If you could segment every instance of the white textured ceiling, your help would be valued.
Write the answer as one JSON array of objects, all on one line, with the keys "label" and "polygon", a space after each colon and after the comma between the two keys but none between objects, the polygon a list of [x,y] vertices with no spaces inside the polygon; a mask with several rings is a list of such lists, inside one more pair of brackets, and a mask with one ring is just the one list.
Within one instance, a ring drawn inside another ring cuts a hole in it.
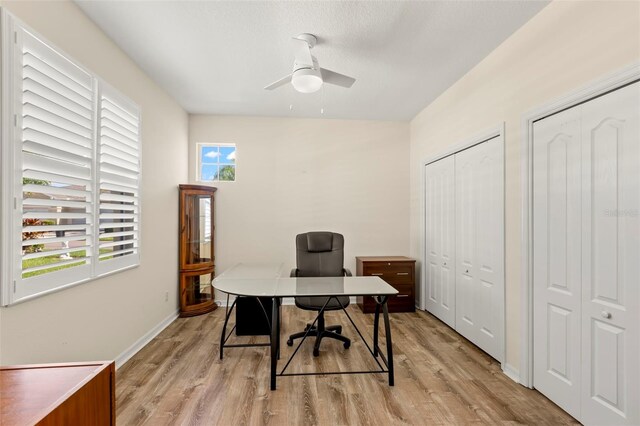
[{"label": "white textured ceiling", "polygon": [[[241,115],[282,116],[385,120],[409,120],[485,57],[503,41],[545,6],[548,1],[427,1],[423,2],[313,1],[282,2],[158,1],[76,1],[83,11],[156,81],[163,87],[190,113]],[[262,90],[264,86],[291,72],[293,57],[290,38],[302,32],[316,34],[319,44],[312,50],[321,66],[357,78],[351,89],[326,85],[316,94],[299,94],[290,85],[271,91]]]}]

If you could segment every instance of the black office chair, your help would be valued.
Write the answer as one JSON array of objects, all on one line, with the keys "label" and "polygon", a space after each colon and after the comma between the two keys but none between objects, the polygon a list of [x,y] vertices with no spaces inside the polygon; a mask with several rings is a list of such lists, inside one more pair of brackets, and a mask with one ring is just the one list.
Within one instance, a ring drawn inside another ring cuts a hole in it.
[{"label": "black office chair", "polygon": [[[351,272],[344,268],[344,237],[340,234],[329,232],[311,232],[303,234],[296,235],[296,258],[297,268],[291,271],[291,277],[317,277],[352,276]],[[325,326],[324,312],[319,317],[316,326],[307,325],[304,331],[290,335],[286,345],[293,346],[293,340],[304,336],[310,328],[309,335],[316,336],[313,352],[313,356],[319,356],[319,347],[323,338],[331,338],[343,342],[344,348],[348,349],[351,343],[350,339],[342,335],[342,325]],[[295,297],[295,305],[303,310],[320,311],[327,301],[327,297],[320,297]],[[348,306],[350,301],[348,296],[341,296],[337,298],[340,303],[334,298],[325,306],[325,311],[342,309],[340,304],[344,307]]]}]

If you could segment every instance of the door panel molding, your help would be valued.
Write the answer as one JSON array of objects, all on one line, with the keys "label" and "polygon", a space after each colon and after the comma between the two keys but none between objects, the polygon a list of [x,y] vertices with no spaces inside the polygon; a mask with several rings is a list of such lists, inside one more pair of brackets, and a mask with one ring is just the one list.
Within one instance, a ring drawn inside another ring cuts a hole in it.
[{"label": "door panel molding", "polygon": [[[505,249],[504,244],[505,240],[504,199],[505,195],[504,186],[505,181],[504,152],[504,145],[505,123],[501,121],[499,125],[487,129],[468,139],[463,141],[444,151],[429,157],[420,162],[422,173],[420,234],[421,238],[420,257],[421,261],[420,276],[421,277],[419,307],[426,311],[431,289],[427,288],[427,279],[436,273],[437,264],[433,264],[429,258],[431,251],[428,245],[426,236],[427,226],[427,211],[429,207],[426,199],[427,187],[427,166],[480,144],[496,139],[499,141],[503,165],[500,168],[502,183],[502,191],[499,195],[501,203],[502,223],[499,231],[502,244],[501,248],[502,256],[500,270],[495,272],[491,265],[485,265],[482,258],[475,259],[473,267],[479,270],[478,278],[493,274],[498,274],[503,287],[506,280],[504,262]],[[479,335],[491,340],[494,336],[499,336],[499,348],[493,355],[501,362],[502,368],[509,377],[513,379],[517,376],[517,372],[513,367],[506,364],[506,330],[505,317],[506,295],[504,291],[499,297],[494,297],[492,303],[498,312],[494,323],[486,330],[480,330]],[[455,281],[455,265],[451,263],[450,273]],[[456,260],[455,263],[461,264],[462,260]],[[450,259],[453,263],[455,259]]]},{"label": "door panel molding", "polygon": [[[453,261],[456,257],[455,252],[454,234],[455,230],[453,215],[455,211],[455,203],[454,196],[455,190],[454,157],[446,157],[425,167],[425,191],[429,192],[431,196],[425,201],[425,244],[428,249],[423,262],[429,265],[428,272],[428,279],[424,280],[424,291],[428,296],[425,303],[429,311],[451,327],[455,328],[455,265]],[[426,236],[428,231],[430,237]]]},{"label": "door panel molding", "polygon": [[521,121],[521,189],[522,193],[521,220],[521,340],[519,382],[528,388],[533,388],[533,254],[532,239],[533,227],[532,219],[533,197],[533,125],[537,121],[632,83],[640,79],[640,63],[635,63],[597,79],[577,90],[571,92],[535,108],[524,114]]},{"label": "door panel molding", "polygon": [[456,255],[456,331],[500,362],[504,361],[504,302],[505,296],[504,277],[504,145],[500,137],[495,137],[471,148],[455,154],[455,209],[456,223],[455,227]]},{"label": "door panel molding", "polygon": [[[420,287],[419,308],[426,311],[427,298],[426,279],[430,271],[429,263],[425,261],[427,253],[426,237],[426,226],[425,222],[426,216],[426,199],[425,195],[427,191],[426,184],[426,166],[444,158],[471,147],[499,136],[504,140],[505,128],[505,123],[501,122],[499,125],[488,128],[472,137],[461,142],[448,149],[427,157],[420,162],[421,176],[421,196],[420,204],[421,214],[420,227],[419,231],[421,236],[420,253],[420,271],[418,275],[420,278],[419,289]],[[510,366],[511,376],[513,376],[514,368]]]},{"label": "door panel molding", "polygon": [[580,372],[581,281],[582,251],[580,234],[582,230],[580,221],[574,219],[581,216],[581,187],[582,175],[580,165],[582,160],[580,114],[579,109],[569,109],[535,123],[536,138],[533,151],[535,167],[533,177],[536,190],[533,196],[533,207],[538,214],[533,217],[534,239],[534,314],[537,321],[534,328],[535,356],[534,375],[537,389],[574,417],[580,418]]}]

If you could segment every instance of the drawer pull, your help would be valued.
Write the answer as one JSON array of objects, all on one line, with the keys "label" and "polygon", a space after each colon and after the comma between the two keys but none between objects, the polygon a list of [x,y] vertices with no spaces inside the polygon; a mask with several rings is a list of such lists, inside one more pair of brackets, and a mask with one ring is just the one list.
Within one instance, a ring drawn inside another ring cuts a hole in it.
[{"label": "drawer pull", "polygon": [[406,272],[398,272],[397,275],[407,275],[410,273]]},{"label": "drawer pull", "polygon": [[382,273],[371,273],[372,276],[381,276],[384,274]]},{"label": "drawer pull", "polygon": [[398,298],[403,297],[409,297],[409,295],[407,294],[398,294],[397,296]]}]

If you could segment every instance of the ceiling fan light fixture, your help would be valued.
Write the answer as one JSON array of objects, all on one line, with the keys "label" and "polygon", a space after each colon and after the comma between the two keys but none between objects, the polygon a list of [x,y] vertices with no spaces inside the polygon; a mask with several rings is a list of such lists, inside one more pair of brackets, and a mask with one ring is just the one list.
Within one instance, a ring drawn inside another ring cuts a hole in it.
[{"label": "ceiling fan light fixture", "polygon": [[264,87],[265,90],[272,90],[285,85],[291,83],[295,90],[301,93],[310,93],[317,92],[325,83],[346,88],[350,88],[356,80],[354,78],[320,67],[316,58],[311,54],[311,50],[317,42],[317,38],[311,34],[303,33],[293,38],[294,48],[294,61],[292,73]]},{"label": "ceiling fan light fixture", "polygon": [[323,81],[319,71],[312,69],[301,69],[294,72],[292,76],[291,82],[293,86],[298,92],[305,93],[312,93],[317,91],[323,86]]}]

